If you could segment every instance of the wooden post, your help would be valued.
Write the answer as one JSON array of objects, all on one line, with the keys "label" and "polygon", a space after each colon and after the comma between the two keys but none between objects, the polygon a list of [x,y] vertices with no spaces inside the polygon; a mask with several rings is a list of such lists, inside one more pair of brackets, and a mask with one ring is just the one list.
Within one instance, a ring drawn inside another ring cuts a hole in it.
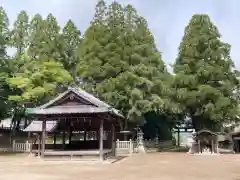
[{"label": "wooden post", "polygon": [[201,153],[201,149],[200,140],[198,140],[198,143],[199,153]]},{"label": "wooden post", "polygon": [[84,130],[84,142],[86,142],[87,136],[87,132],[85,128]]},{"label": "wooden post", "polygon": [[132,154],[133,152],[133,144],[131,138],[129,141],[129,153]]},{"label": "wooden post", "polygon": [[119,143],[120,145],[119,139],[117,139],[116,144],[116,148],[119,148]]},{"label": "wooden post", "polygon": [[100,120],[99,134],[100,138],[99,139],[99,148],[100,154],[99,152],[100,158],[100,160],[103,161],[103,119]]},{"label": "wooden post", "polygon": [[41,157],[44,158],[45,146],[46,132],[46,119],[43,119],[42,126],[42,142],[41,153]]},{"label": "wooden post", "polygon": [[214,153],[214,146],[213,139],[211,140],[212,148],[212,153]]},{"label": "wooden post", "polygon": [[72,136],[72,129],[71,122],[70,120],[69,129],[69,136],[68,141],[69,139],[69,144],[71,144]]},{"label": "wooden post", "polygon": [[32,156],[33,144],[33,136],[34,135],[30,134],[30,137],[32,137],[30,141],[30,153]]},{"label": "wooden post", "polygon": [[178,136],[178,143],[177,141],[178,147],[178,151],[180,151],[180,129],[178,125],[177,138]]},{"label": "wooden post", "polygon": [[38,147],[38,157],[40,157],[40,144],[41,142],[40,138],[40,134],[37,133],[37,137]]},{"label": "wooden post", "polygon": [[64,130],[62,137],[62,149],[65,149],[65,142],[66,136],[66,132]]},{"label": "wooden post", "polygon": [[14,139],[12,142],[13,152],[17,151],[16,150],[16,144]]},{"label": "wooden post", "polygon": [[113,156],[117,155],[115,153],[116,149],[116,145],[115,134],[115,125],[116,124],[112,123],[112,156]]},{"label": "wooden post", "polygon": [[54,145],[54,150],[56,147],[56,133],[55,131],[54,136],[53,138],[55,139],[53,139],[54,143],[53,141]]}]

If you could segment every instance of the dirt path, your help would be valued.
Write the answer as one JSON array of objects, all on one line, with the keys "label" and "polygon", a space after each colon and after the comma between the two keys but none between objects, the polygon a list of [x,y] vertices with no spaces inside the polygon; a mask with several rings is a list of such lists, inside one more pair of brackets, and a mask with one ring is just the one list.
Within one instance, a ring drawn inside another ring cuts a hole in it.
[{"label": "dirt path", "polygon": [[186,180],[240,180],[240,155],[201,156],[196,156],[179,153],[151,153],[153,154],[140,155],[142,156],[137,155],[127,158],[114,164],[93,164],[70,161],[61,162],[55,161],[51,162],[34,159],[27,157],[0,157],[0,180],[12,180],[16,179],[21,180],[96,180],[157,180],[161,179],[164,180],[178,180],[176,179]]}]

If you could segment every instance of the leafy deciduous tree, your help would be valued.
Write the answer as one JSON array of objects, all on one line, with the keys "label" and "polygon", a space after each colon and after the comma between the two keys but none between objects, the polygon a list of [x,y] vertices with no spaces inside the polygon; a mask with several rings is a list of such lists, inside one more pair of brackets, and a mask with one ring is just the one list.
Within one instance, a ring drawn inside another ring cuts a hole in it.
[{"label": "leafy deciduous tree", "polygon": [[25,65],[21,67],[14,77],[7,79],[10,86],[21,90],[20,95],[13,95],[9,96],[10,100],[24,103],[29,102],[36,103],[34,104],[39,104],[43,101],[47,99],[58,92],[58,90],[61,86],[66,87],[72,80],[72,78],[68,71],[66,71],[60,63],[53,60],[46,61],[45,59],[38,59],[37,61],[29,59],[25,56]]}]

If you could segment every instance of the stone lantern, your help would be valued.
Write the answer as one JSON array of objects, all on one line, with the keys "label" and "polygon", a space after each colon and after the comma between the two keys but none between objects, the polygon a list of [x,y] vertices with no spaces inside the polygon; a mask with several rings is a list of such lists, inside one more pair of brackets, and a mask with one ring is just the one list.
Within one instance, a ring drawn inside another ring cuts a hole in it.
[{"label": "stone lantern", "polygon": [[137,144],[136,151],[139,153],[146,153],[145,146],[144,148],[143,134],[144,134],[141,129],[141,128],[138,127],[137,130]]}]

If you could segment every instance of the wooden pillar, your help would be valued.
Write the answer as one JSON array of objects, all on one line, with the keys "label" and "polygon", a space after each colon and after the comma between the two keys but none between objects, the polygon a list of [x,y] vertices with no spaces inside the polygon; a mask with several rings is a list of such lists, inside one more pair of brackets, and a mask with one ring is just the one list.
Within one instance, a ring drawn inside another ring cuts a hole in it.
[{"label": "wooden pillar", "polygon": [[72,129],[71,122],[70,120],[69,127],[69,136],[68,141],[69,139],[69,144],[71,144],[72,136]]},{"label": "wooden pillar", "polygon": [[239,140],[237,140],[237,152],[240,152],[239,149]]},{"label": "wooden pillar", "polygon": [[198,140],[198,145],[199,153],[201,153],[201,147],[200,140]]},{"label": "wooden pillar", "polygon": [[177,140],[178,139],[177,143],[178,147],[179,150],[180,148],[180,128],[178,126],[177,131],[177,138],[178,136]]},{"label": "wooden pillar", "polygon": [[42,140],[41,155],[42,159],[44,157],[45,147],[46,133],[46,119],[43,119],[42,126]]},{"label": "wooden pillar", "polygon": [[113,156],[117,155],[115,153],[116,149],[116,145],[115,132],[115,125],[116,124],[112,123],[112,156]]},{"label": "wooden pillar", "polygon": [[65,142],[66,136],[66,132],[64,132],[66,131],[62,132],[62,149],[66,148],[65,147]]},{"label": "wooden pillar", "polygon": [[99,134],[100,139],[99,137],[99,150],[100,160],[103,161],[103,120],[101,117],[100,121]]},{"label": "wooden pillar", "polygon": [[37,133],[37,138],[38,152],[38,157],[40,157],[40,153],[41,149],[40,150],[41,145],[40,147],[41,141],[40,135],[41,134]]},{"label": "wooden pillar", "polygon": [[54,136],[53,139],[54,137],[53,141],[54,145],[54,150],[56,147],[56,132],[54,132]]},{"label": "wooden pillar", "polygon": [[84,131],[84,142],[86,142],[87,134],[86,121],[85,116],[84,119],[84,129],[83,127]]},{"label": "wooden pillar", "polygon": [[84,141],[86,141],[87,133],[86,129],[84,129]]},{"label": "wooden pillar", "polygon": [[33,140],[31,132],[29,134],[29,139],[28,140],[30,143],[30,154],[32,154]]},{"label": "wooden pillar", "polygon": [[212,153],[214,153],[214,146],[213,139],[211,140],[212,146]]}]

